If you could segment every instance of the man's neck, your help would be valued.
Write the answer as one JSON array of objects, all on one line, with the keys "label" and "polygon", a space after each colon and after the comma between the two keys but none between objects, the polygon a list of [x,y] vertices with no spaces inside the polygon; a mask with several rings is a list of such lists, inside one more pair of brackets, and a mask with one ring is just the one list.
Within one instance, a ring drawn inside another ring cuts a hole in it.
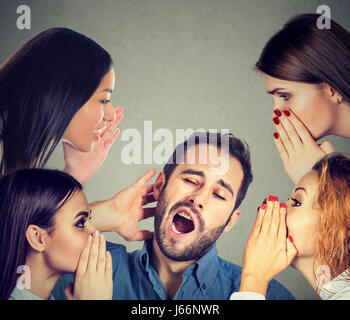
[{"label": "man's neck", "polygon": [[185,261],[183,262],[179,261],[175,261],[168,258],[162,253],[154,236],[152,245],[151,266],[155,269],[165,288],[169,299],[173,299],[183,280],[182,275],[185,270],[191,265],[195,263],[195,261]]}]

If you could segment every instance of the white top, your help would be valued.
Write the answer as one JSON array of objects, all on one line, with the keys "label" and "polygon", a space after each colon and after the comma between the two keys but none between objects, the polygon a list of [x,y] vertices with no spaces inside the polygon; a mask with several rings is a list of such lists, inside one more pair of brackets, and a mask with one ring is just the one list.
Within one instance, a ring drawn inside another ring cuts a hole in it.
[{"label": "white top", "polygon": [[[16,285],[10,296],[8,300],[44,300],[39,297],[35,295],[29,291],[25,289],[22,289],[20,288]],[[50,295],[48,300],[55,300],[53,296],[51,295]]]},{"label": "white top", "polygon": [[[346,270],[325,285],[320,292],[320,296],[322,300],[350,300],[350,273]],[[245,291],[247,292],[235,292],[230,296],[230,300],[266,300],[265,296],[259,293]]]},{"label": "white top", "polygon": [[350,300],[350,273],[346,270],[325,285],[320,292],[320,295],[321,299],[326,300]]}]

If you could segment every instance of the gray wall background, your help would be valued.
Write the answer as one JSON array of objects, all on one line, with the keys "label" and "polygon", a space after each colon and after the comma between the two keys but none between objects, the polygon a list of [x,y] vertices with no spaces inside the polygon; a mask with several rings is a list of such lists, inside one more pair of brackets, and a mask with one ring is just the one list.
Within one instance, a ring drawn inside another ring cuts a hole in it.
[{"label": "gray wall background", "polygon": [[[241,207],[241,215],[239,221],[229,233],[222,235],[217,244],[220,255],[225,259],[241,265],[245,243],[254,221],[257,207],[268,194],[275,194],[284,200],[288,198],[293,185],[285,173],[272,139],[273,127],[271,120],[272,100],[266,93],[262,75],[254,71],[253,67],[266,41],[293,15],[303,13],[315,13],[319,5],[326,4],[331,8],[332,18],[350,31],[350,2],[346,0],[328,1],[304,0],[211,0],[65,0],[0,0],[0,64],[21,45],[39,32],[51,27],[58,26],[71,28],[92,38],[109,51],[115,61],[116,87],[112,99],[114,106],[124,105],[124,118],[120,125],[120,129],[137,128],[142,134],[145,119],[153,122],[153,132],[160,128],[170,129],[175,137],[175,129],[222,129],[229,128],[235,135],[243,139],[250,145],[254,175],[254,180]],[[121,160],[121,151],[128,142],[122,142],[119,137],[99,171],[84,187],[89,201],[106,199],[130,184],[152,167],[156,168],[158,172],[163,168],[159,165],[124,165]],[[289,268],[276,278],[293,293],[296,299],[319,299],[306,281],[295,269]],[[31,9],[32,23],[31,30],[18,30],[16,26],[16,7],[26,3]],[[340,137],[328,137],[338,151],[349,152],[350,142]],[[124,244],[132,251],[142,246],[141,242],[127,243],[116,234],[108,233],[107,238],[112,241]],[[49,163],[48,167],[63,169],[62,148],[58,148]],[[140,228],[153,229],[153,219],[140,223]]]}]

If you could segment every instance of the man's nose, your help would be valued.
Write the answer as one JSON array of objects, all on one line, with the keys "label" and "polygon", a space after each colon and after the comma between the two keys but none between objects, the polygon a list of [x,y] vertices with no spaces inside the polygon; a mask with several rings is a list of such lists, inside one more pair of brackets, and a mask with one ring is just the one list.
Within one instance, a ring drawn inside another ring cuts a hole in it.
[{"label": "man's nose", "polygon": [[188,201],[198,210],[201,211],[205,208],[209,197],[208,192],[207,192],[203,189],[199,190],[196,193],[192,194],[188,197]]}]

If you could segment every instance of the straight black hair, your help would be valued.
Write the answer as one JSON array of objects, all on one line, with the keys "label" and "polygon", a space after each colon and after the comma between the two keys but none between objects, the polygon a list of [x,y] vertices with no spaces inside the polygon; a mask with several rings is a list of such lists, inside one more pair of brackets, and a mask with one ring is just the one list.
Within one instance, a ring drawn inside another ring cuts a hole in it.
[{"label": "straight black hair", "polygon": [[250,151],[249,146],[244,142],[230,133],[204,132],[195,132],[185,141],[177,146],[163,169],[167,183],[171,175],[175,168],[179,163],[179,159],[183,162],[183,156],[190,147],[201,143],[205,143],[208,145],[213,145],[219,149],[227,145],[230,156],[234,157],[241,165],[243,172],[243,179],[240,186],[233,211],[239,207],[245,197],[249,186],[253,179],[253,175],[251,166]]},{"label": "straight black hair", "polygon": [[73,195],[78,190],[82,190],[81,184],[71,176],[63,172],[54,170],[36,169],[23,169],[0,178],[0,268],[0,300],[7,300],[16,285],[18,277],[17,268],[25,264],[29,244],[26,238],[26,231],[29,225],[33,224],[50,231],[54,228],[55,222],[55,214]]},{"label": "straight black hair", "polygon": [[317,21],[321,16],[317,14],[302,14],[294,17],[287,22],[282,29],[275,34],[267,43],[263,49],[256,66],[259,71],[278,79],[315,84],[326,83],[342,95],[344,101],[350,102],[350,33],[332,19],[330,29],[319,29],[317,25]]},{"label": "straight black hair", "polygon": [[0,174],[6,174],[22,168],[43,167],[59,142],[63,134],[76,112],[86,103],[96,90],[105,74],[111,69],[113,62],[108,52],[91,39],[75,31],[64,28],[51,28],[37,35],[26,43],[0,67],[0,139],[3,153],[0,168]]}]

